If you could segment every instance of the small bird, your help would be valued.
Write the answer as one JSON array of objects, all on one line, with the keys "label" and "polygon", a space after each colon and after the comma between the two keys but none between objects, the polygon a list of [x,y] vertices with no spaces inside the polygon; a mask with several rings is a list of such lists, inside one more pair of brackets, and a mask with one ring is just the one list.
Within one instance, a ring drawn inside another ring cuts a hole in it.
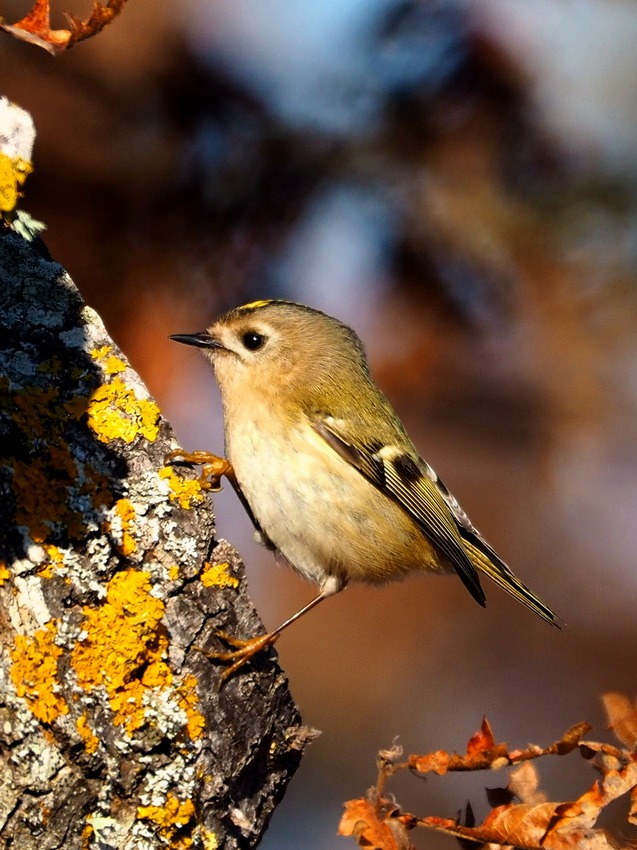
[{"label": "small bird", "polygon": [[342,591],[351,580],[378,585],[414,572],[456,573],[474,598],[484,608],[486,599],[478,574],[483,573],[543,619],[559,628],[558,617],[514,575],[473,525],[431,466],[422,459],[387,399],[372,379],[363,345],[351,327],[313,308],[283,300],[261,300],[233,309],[204,332],[171,335],[172,340],[200,348],[213,366],[223,402],[226,459],[204,452],[171,451],[166,460],[202,464],[202,482],[208,489],[218,489],[222,474],[229,479],[251,517],[260,540],[321,591],[307,605],[267,635],[244,641],[219,633],[235,650],[207,655],[234,663],[224,672],[224,681],[259,650],[274,643],[284,629],[327,597]]}]

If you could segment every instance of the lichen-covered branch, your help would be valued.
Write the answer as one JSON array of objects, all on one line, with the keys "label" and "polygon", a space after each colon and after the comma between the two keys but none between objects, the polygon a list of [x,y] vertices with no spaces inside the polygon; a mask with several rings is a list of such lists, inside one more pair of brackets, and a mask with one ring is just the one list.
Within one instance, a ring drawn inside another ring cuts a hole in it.
[{"label": "lichen-covered branch", "polygon": [[72,281],[41,247],[5,230],[0,236],[0,631],[3,640],[0,679],[0,848],[91,848],[243,848],[255,845],[299,760],[305,733],[272,652],[217,691],[219,669],[193,645],[212,643],[215,627],[248,636],[261,628],[244,590],[242,564],[229,544],[215,539],[212,506],[190,471],[165,467],[163,457],[176,446],[170,427],[93,310],[84,305]]}]

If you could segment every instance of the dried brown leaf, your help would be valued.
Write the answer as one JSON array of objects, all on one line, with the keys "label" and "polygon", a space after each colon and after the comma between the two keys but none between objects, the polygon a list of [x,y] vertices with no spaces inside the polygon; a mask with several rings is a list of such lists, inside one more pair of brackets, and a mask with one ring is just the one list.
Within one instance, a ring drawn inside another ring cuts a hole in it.
[{"label": "dried brown leaf", "polygon": [[477,755],[491,750],[496,746],[491,727],[485,715],[482,721],[481,727],[469,740],[467,747],[467,756],[471,758]]},{"label": "dried brown leaf", "polygon": [[637,708],[628,697],[620,693],[611,692],[603,695],[602,699],[607,715],[609,725],[621,743],[633,750],[637,749]]},{"label": "dried brown leaf", "polygon": [[18,38],[41,47],[53,54],[59,53],[68,48],[71,32],[66,29],[51,30],[50,25],[50,11],[49,0],[36,0],[32,9],[24,18],[12,25],[2,24],[3,29]]},{"label": "dried brown leaf", "polygon": [[[408,829],[418,826],[449,833],[468,846],[470,841],[482,845],[513,846],[530,850],[614,850],[619,846],[611,835],[596,826],[600,813],[610,802],[627,793],[631,795],[629,822],[637,823],[637,754],[616,746],[581,740],[592,727],[586,722],[578,723],[566,731],[561,738],[546,747],[528,745],[525,749],[509,750],[505,743],[496,743],[491,727],[485,717],[480,728],[469,740],[465,755],[438,750],[424,755],[412,755],[403,763],[379,761],[379,779],[371,807],[377,823],[359,817],[357,823],[361,846],[370,847],[372,839],[377,840],[376,847],[386,849],[372,829],[383,826],[393,831],[399,824],[401,840],[407,840]],[[387,777],[406,766],[421,773],[435,772],[441,775],[449,771],[491,769],[520,764],[512,772],[506,789],[489,789],[488,796],[493,809],[482,824],[476,826],[470,817],[464,825],[456,821],[433,817],[419,818],[402,812],[395,803],[380,798]],[[585,758],[593,759],[601,777],[577,800],[566,802],[548,801],[540,788],[537,770],[529,761],[545,755],[565,755],[578,748]],[[610,717],[621,739],[632,746],[635,711],[625,698],[613,694],[607,702]],[[515,795],[521,803],[511,802]]]},{"label": "dried brown leaf", "polygon": [[559,740],[544,748],[531,744],[525,749],[510,750],[509,759],[512,764],[517,763],[542,756],[551,754],[564,755],[569,753],[578,746],[582,737],[593,728],[587,721],[581,721],[568,729]]},{"label": "dried brown leaf", "polygon": [[481,728],[468,740],[466,757],[452,757],[449,766],[449,770],[475,770],[502,766],[508,762],[508,749],[505,743],[496,744],[491,727],[486,717],[483,717]]},{"label": "dried brown leaf", "polygon": [[545,750],[545,754],[555,754],[564,755],[569,753],[578,746],[580,739],[592,729],[592,725],[585,721],[581,721],[568,729],[564,734],[561,739],[555,742]]},{"label": "dried brown leaf", "polygon": [[411,768],[422,774],[430,772],[434,772],[439,775],[443,775],[447,772],[451,756],[445,750],[440,750],[421,756],[411,756],[409,762]]},{"label": "dried brown leaf", "polygon": [[91,37],[103,29],[115,19],[120,13],[127,0],[109,0],[104,6],[97,0],[93,0],[91,12],[87,19],[83,21],[75,16],[68,13],[66,15],[70,27],[71,33],[70,46],[75,43],[85,39]]},{"label": "dried brown leaf", "polygon": [[485,788],[487,799],[491,808],[496,808],[505,805],[509,805],[513,800],[515,795],[510,791],[508,787],[504,788],[499,787],[491,788]]},{"label": "dried brown leaf", "polygon": [[637,786],[637,756],[631,755],[630,759],[621,770],[610,770],[605,773],[602,780],[602,786],[605,794],[604,805],[621,796],[629,791],[632,793]]},{"label": "dried brown leaf", "polygon": [[494,809],[479,827],[465,827],[450,821],[436,818],[424,818],[419,821],[419,825],[449,834],[461,839],[467,839],[484,844],[492,843],[501,846],[513,846],[527,850],[617,850],[617,844],[604,830],[592,830],[575,823],[570,824],[568,829],[548,831],[552,823],[557,819],[561,822],[559,811],[562,807],[571,807],[573,803],[560,804],[548,802],[533,806],[525,804],[504,806]]},{"label": "dried brown leaf", "polygon": [[413,850],[413,846],[408,837],[408,830],[400,817],[394,817],[399,814],[398,808],[384,801],[382,806],[376,804],[365,798],[359,798],[346,802],[345,811],[341,819],[338,830],[339,835],[354,837],[359,845],[367,850]]},{"label": "dried brown leaf", "polygon": [[598,742],[588,741],[578,743],[579,750],[582,756],[586,759],[591,759],[598,754],[603,757],[607,758],[614,759],[617,764],[622,764],[628,754],[627,752],[613,745]]},{"label": "dried brown leaf", "polygon": [[551,802],[532,805],[522,803],[498,808],[493,810],[487,817],[481,826],[474,828],[473,832],[480,833],[475,837],[502,844],[510,844],[521,847],[539,847],[545,836],[547,827],[555,813],[556,804]]},{"label": "dried brown leaf", "polygon": [[637,787],[633,787],[631,790],[631,802],[629,811],[628,816],[628,821],[633,824],[637,826]]},{"label": "dried brown leaf", "polygon": [[70,13],[65,13],[69,24],[69,29],[50,29],[50,9],[49,0],[36,0],[32,9],[24,18],[12,25],[3,24],[2,28],[16,37],[40,47],[55,55],[68,49],[78,42],[94,35],[99,32],[113,20],[121,11],[127,0],[109,0],[104,6],[97,0],[93,0],[91,13],[84,22]]},{"label": "dried brown leaf", "polygon": [[556,808],[554,818],[547,828],[547,834],[571,829],[576,821],[579,828],[592,828],[595,823],[604,804],[604,794],[599,782],[596,781],[590,789],[573,802],[561,803]]},{"label": "dried brown leaf", "polygon": [[485,716],[482,721],[481,728],[468,740],[466,756],[455,753],[450,754],[443,750],[436,751],[423,755],[411,755],[408,759],[407,763],[410,768],[420,773],[435,772],[442,775],[449,770],[458,771],[478,770],[493,767],[498,760],[504,759],[503,764],[508,763],[508,754],[506,744],[496,744],[489,723]]}]

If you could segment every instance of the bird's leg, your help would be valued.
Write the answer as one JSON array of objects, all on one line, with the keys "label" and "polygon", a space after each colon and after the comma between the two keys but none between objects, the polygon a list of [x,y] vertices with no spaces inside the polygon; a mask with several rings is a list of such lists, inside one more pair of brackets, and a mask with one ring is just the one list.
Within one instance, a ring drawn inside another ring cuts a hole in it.
[{"label": "bird's leg", "polygon": [[221,631],[216,632],[217,636],[236,649],[228,651],[212,652],[198,646],[194,647],[213,660],[233,662],[221,675],[219,685],[219,690],[235,672],[258,653],[274,644],[283,631],[303,615],[315,607],[322,601],[337,592],[328,581],[319,594],[301,609],[275,629],[267,634],[247,640],[238,639]]},{"label": "bird's leg", "polygon": [[203,451],[197,451],[189,453],[181,449],[177,449],[168,453],[164,459],[165,464],[176,462],[201,465],[202,469],[198,480],[202,489],[217,492],[222,489],[219,481],[223,475],[236,487],[236,480],[231,463],[227,460],[211,453]]}]

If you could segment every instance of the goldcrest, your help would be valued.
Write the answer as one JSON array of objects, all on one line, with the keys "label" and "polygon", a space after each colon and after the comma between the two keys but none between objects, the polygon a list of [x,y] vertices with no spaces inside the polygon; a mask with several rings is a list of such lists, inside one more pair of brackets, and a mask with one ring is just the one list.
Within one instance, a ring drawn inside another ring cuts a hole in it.
[{"label": "goldcrest", "polygon": [[203,475],[212,487],[226,474],[250,514],[261,540],[303,577],[319,586],[319,594],[304,608],[268,635],[249,641],[229,640],[238,648],[233,652],[209,654],[234,662],[225,675],[230,675],[258,650],[273,643],[284,628],[322,600],[344,589],[351,580],[378,585],[414,572],[456,573],[479,605],[486,605],[479,574],[485,575],[549,623],[558,625],[558,617],[514,575],[469,520],[468,516],[415,447],[393,409],[371,377],[364,348],[356,332],[341,322],[308,306],[280,300],[257,301],[230,311],[204,332],[173,335],[171,339],[200,348],[213,367],[220,388],[224,415],[226,460],[204,453],[172,452],[168,459],[204,464]]}]

